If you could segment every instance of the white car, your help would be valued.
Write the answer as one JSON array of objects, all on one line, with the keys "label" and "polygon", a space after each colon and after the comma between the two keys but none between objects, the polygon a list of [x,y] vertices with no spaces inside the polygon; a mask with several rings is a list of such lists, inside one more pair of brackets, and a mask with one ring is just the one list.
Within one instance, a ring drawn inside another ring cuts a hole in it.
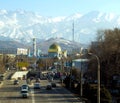
[{"label": "white car", "polygon": [[21,93],[22,97],[28,97],[29,95],[29,91],[27,90],[22,90]]},{"label": "white car", "polygon": [[23,84],[21,87],[21,91],[29,91],[30,89],[28,85],[27,84]]}]

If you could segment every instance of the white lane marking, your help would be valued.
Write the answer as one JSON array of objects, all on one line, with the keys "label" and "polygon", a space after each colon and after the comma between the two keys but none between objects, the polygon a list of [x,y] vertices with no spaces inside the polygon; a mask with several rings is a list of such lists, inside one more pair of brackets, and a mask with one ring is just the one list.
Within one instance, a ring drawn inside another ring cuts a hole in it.
[{"label": "white lane marking", "polygon": [[32,102],[33,103],[35,103],[34,91],[34,90],[35,89],[31,90]]},{"label": "white lane marking", "polygon": [[49,103],[52,103],[50,99],[50,97],[46,92],[45,96],[46,96]]}]

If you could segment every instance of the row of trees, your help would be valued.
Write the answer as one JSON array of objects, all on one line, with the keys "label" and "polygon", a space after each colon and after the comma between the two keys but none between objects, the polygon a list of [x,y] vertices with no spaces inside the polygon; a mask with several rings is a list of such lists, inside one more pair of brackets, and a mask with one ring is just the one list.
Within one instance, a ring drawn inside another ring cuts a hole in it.
[{"label": "row of trees", "polygon": [[102,30],[98,31],[97,39],[97,43],[96,41],[95,45],[91,45],[91,52],[92,52],[99,56],[101,64],[101,74],[102,80],[106,80],[107,84],[111,78],[114,74],[119,75],[120,75],[120,29],[116,28],[112,30],[107,29],[109,30]]},{"label": "row of trees", "polygon": [[2,55],[0,55],[0,73],[4,73],[6,69],[7,68],[8,68],[10,64],[13,64],[13,60],[14,62],[13,58],[10,57],[4,54]]},{"label": "row of trees", "polygon": [[[114,75],[116,75],[120,77],[120,29],[116,28],[112,30],[108,29],[109,30],[102,30],[98,31],[97,36],[96,42],[93,42],[90,48],[90,52],[97,55],[99,57],[100,61],[101,71],[101,86],[102,86],[101,89],[101,102],[104,103],[111,103],[112,99],[112,98],[109,91],[103,86],[102,83],[104,83],[107,88],[110,84],[112,87],[111,82],[112,80]],[[88,66],[88,69],[87,72],[82,76],[87,77],[92,77],[95,81],[97,78],[97,59],[90,55],[83,55],[76,58],[86,58],[90,59]],[[95,86],[90,84],[85,84],[83,87],[83,95],[93,102],[96,102],[97,88],[95,84]],[[81,71],[76,70],[78,69],[73,69],[72,73],[75,77],[75,78],[79,80],[80,74]],[[67,81],[70,81],[70,77],[67,77],[64,82],[65,82],[67,89],[69,86],[69,82]],[[75,88],[78,92],[80,89],[80,84],[77,84],[79,85]],[[111,88],[112,90],[115,88]],[[112,83],[113,85],[114,83],[114,82]],[[74,84],[73,82],[72,84]],[[72,89],[74,89],[73,87]]]}]

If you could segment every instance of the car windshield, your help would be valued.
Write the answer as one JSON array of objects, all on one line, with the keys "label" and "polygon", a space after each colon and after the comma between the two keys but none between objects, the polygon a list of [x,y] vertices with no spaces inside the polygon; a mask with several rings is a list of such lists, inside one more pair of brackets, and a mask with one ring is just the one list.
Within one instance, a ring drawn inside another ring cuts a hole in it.
[{"label": "car windshield", "polygon": [[22,89],[25,89],[29,87],[26,85],[22,85]]}]

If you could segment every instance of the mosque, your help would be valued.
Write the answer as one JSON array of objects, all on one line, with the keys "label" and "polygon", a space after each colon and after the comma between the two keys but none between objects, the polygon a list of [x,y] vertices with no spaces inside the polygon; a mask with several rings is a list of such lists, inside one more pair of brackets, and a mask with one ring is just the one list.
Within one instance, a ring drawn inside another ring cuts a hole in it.
[{"label": "mosque", "polygon": [[62,50],[60,46],[56,43],[54,43],[49,47],[48,52],[49,57],[53,57],[51,58],[57,57],[59,59],[64,58],[62,57],[67,58],[67,50],[63,51]]}]

